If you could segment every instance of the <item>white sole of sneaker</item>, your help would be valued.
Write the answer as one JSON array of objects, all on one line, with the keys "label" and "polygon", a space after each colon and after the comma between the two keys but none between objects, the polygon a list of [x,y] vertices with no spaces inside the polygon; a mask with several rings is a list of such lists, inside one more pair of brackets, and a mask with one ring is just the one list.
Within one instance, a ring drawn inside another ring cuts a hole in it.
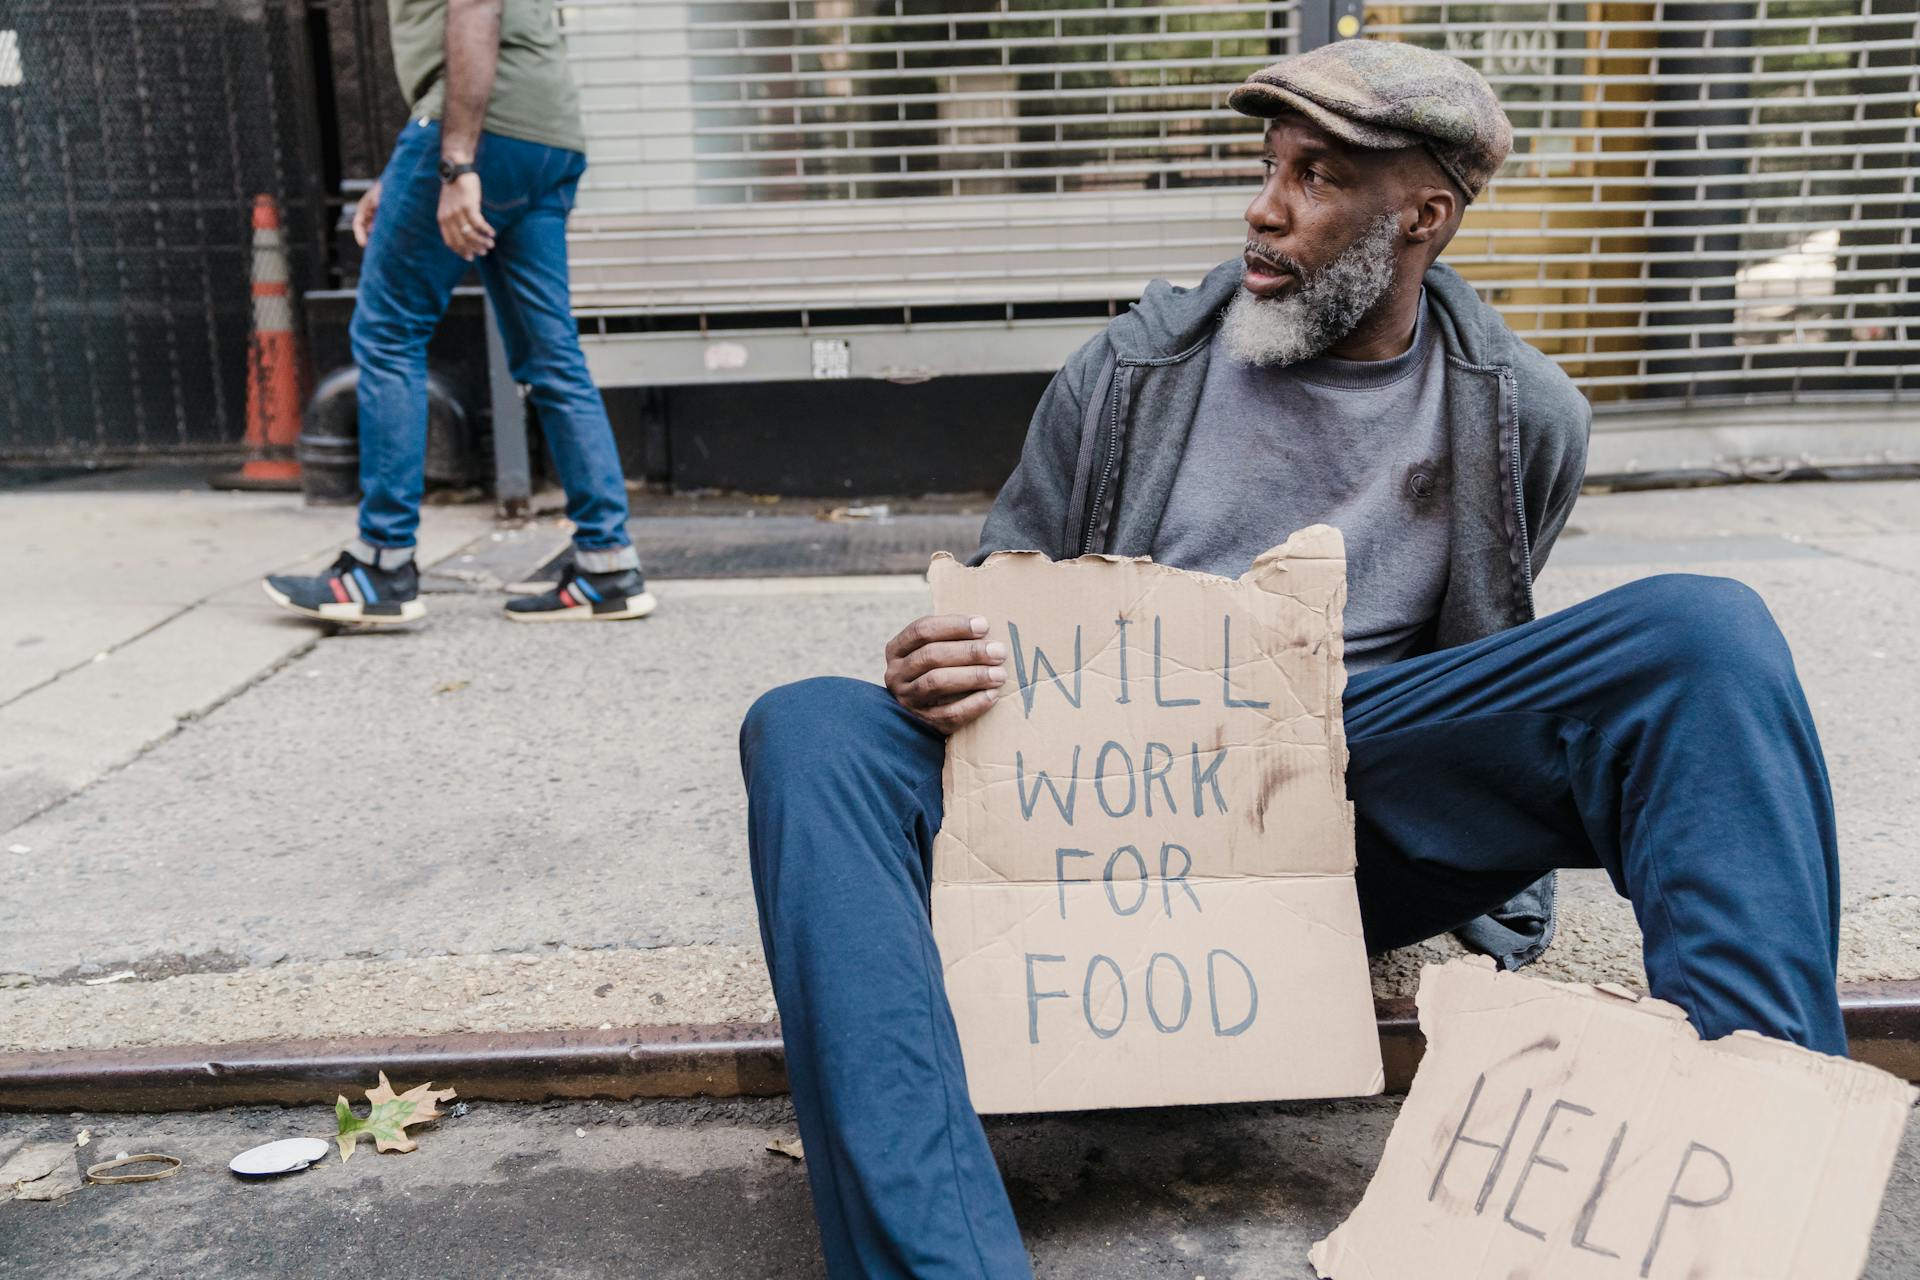
[{"label": "white sole of sneaker", "polygon": [[647,617],[656,609],[657,601],[649,591],[627,598],[623,609],[595,613],[591,605],[583,605],[535,613],[506,611],[506,616],[516,622],[529,623],[605,621],[631,620]]},{"label": "white sole of sneaker", "polygon": [[417,621],[427,613],[423,601],[415,600],[402,603],[400,613],[372,615],[364,613],[364,606],[359,603],[332,603],[310,608],[293,603],[289,597],[263,580],[263,590],[274,603],[298,615],[320,621],[342,625],[377,627],[402,625]]}]

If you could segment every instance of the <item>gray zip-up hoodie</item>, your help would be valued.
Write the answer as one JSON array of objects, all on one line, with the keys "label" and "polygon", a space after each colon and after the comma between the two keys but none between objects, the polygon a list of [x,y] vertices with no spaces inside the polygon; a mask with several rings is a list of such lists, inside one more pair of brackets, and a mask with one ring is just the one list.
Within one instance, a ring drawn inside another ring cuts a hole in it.
[{"label": "gray zip-up hoodie", "polygon": [[[1193,289],[1154,280],[1138,303],[1075,353],[1050,383],[1034,414],[1019,463],[987,517],[975,564],[996,550],[1040,550],[1056,560],[1088,553],[1147,556],[1164,513],[1205,381],[1211,338],[1241,279],[1243,264],[1236,258],[1215,268]],[[1591,406],[1552,360],[1520,339],[1453,268],[1435,262],[1423,277],[1446,357],[1445,399],[1451,440],[1453,499],[1449,576],[1433,638],[1437,649],[1459,645],[1534,619],[1532,582],[1569,515],[1584,474]],[[1536,958],[1551,941],[1555,925],[1555,886],[1551,874],[1499,909],[1470,923],[1457,934],[1469,946],[1514,969]]]}]

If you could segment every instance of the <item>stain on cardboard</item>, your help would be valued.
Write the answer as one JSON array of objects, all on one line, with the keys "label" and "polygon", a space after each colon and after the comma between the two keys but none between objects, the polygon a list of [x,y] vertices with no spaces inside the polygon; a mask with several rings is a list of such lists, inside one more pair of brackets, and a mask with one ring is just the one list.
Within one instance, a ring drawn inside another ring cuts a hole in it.
[{"label": "stain on cardboard", "polygon": [[1289,762],[1286,758],[1276,756],[1264,770],[1254,804],[1254,819],[1256,830],[1264,834],[1268,807],[1285,784],[1302,771],[1300,767]]}]

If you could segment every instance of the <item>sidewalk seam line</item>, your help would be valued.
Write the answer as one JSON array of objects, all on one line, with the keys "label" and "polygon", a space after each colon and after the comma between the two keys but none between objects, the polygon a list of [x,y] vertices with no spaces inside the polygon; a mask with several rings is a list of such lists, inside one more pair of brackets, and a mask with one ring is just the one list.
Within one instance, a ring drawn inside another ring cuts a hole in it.
[{"label": "sidewalk seam line", "polygon": [[[313,635],[211,701],[177,714],[170,729],[140,744],[128,757],[107,767],[84,784],[30,811],[4,829],[14,831],[84,794],[105,779],[119,773],[182,732],[185,727],[204,718],[256,687],[260,683],[311,652],[328,633],[317,628]],[[135,634],[99,651],[110,655],[153,634],[196,609],[210,604],[219,596],[245,586],[251,577],[213,589]],[[58,671],[39,683],[0,703],[0,712],[96,662],[97,655]],[[430,569],[465,549],[469,542],[423,567]],[[325,548],[294,558],[293,563],[326,553]]]},{"label": "sidewalk seam line", "polygon": [[101,782],[132,766],[157,748],[180,734],[189,724],[199,721],[249,691],[257,685],[312,651],[323,636],[315,635],[212,701],[176,716],[174,723],[168,730],[143,743],[124,759],[109,766],[80,786],[29,812],[4,829],[9,832],[19,829],[90,791]]},{"label": "sidewalk seam line", "polygon": [[[194,610],[210,603],[218,596],[244,586],[256,578],[252,576],[211,589],[205,594],[189,601],[164,617],[128,637],[113,642],[96,654],[57,671],[34,685],[0,702],[1,712],[19,701],[93,664],[101,654],[111,655],[151,635]],[[293,563],[326,553],[324,548],[297,556]]]}]

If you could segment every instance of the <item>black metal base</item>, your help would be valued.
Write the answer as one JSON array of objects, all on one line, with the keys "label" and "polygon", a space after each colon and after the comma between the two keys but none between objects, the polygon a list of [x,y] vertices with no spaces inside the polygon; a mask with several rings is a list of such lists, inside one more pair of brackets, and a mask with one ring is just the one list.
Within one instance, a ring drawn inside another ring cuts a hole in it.
[{"label": "black metal base", "polygon": [[1015,465],[1033,410],[1050,379],[1047,373],[955,377],[905,385],[867,379],[603,389],[629,479],[663,483],[678,491],[715,489],[787,496],[820,497],[997,491]]},{"label": "black metal base", "polygon": [[298,492],[302,487],[298,476],[285,477],[279,476],[264,477],[249,475],[243,468],[209,476],[207,482],[210,488],[225,490],[264,492]]}]

